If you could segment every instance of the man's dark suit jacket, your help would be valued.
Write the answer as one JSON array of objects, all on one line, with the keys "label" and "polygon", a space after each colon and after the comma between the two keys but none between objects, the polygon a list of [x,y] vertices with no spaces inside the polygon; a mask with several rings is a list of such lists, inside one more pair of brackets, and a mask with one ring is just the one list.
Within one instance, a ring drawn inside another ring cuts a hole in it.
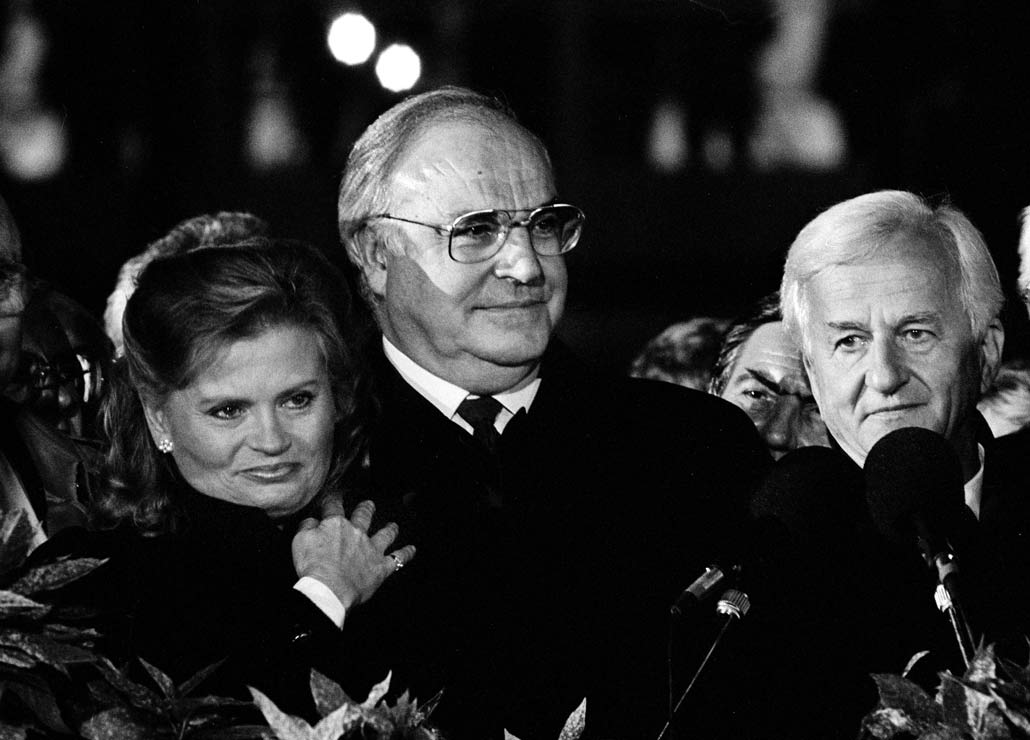
[{"label": "man's dark suit jacket", "polygon": [[[802,499],[815,495],[833,497],[838,518],[804,541],[791,543],[793,550],[774,553],[762,594],[757,594],[740,661],[748,672],[747,684],[740,687],[741,707],[725,737],[855,738],[863,716],[874,709],[878,699],[871,673],[901,673],[915,653],[930,651],[916,666],[911,677],[932,693],[937,688],[939,671],[963,672],[960,654],[946,618],[936,608],[932,599],[937,577],[922,561],[915,542],[893,542],[877,533],[865,502],[864,472],[836,447],[839,466],[824,466],[815,477],[797,479],[796,495]],[[987,432],[980,440],[986,451],[979,523],[972,519],[956,538],[965,604],[971,626],[1002,653],[1025,662],[1026,635],[1030,633],[1030,546],[1030,471],[1027,466],[1030,438],[993,440]]]},{"label": "man's dark suit jacket", "polygon": [[0,399],[0,448],[18,476],[32,507],[50,536],[67,527],[84,525],[86,518],[85,511],[92,496],[92,474],[99,465],[99,456],[96,450],[83,443],[74,442],[28,410],[5,399]]},{"label": "man's dark suit jacket", "polygon": [[588,729],[592,737],[647,738],[657,736],[666,712],[666,643],[669,604],[739,532],[748,496],[770,461],[749,419],[736,408],[712,396],[660,383],[594,375],[560,348],[551,348],[541,364],[541,386],[529,412],[517,414],[504,431],[497,459],[416,392],[381,358],[378,380],[382,411],[371,437],[370,477],[379,523],[395,519],[401,526],[401,542],[417,545],[417,556],[367,603],[348,614],[344,632],[356,696],[392,669],[394,687],[410,689],[421,700],[445,692],[434,718],[451,739],[501,737],[502,726],[524,740],[556,737],[567,715],[587,696]]}]

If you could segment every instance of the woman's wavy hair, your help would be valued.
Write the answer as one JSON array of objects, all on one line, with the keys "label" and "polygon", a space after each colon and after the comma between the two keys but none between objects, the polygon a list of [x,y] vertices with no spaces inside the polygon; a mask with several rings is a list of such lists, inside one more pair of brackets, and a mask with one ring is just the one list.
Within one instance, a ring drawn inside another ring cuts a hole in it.
[{"label": "woman's wavy hair", "polygon": [[158,452],[147,427],[143,402],[159,406],[171,391],[184,389],[233,342],[254,337],[273,327],[298,327],[311,330],[317,338],[328,373],[340,421],[336,425],[333,463],[319,497],[338,489],[351,465],[363,454],[369,394],[361,349],[365,344],[360,323],[354,320],[351,294],[338,270],[313,248],[294,241],[255,238],[231,245],[203,248],[190,252],[156,259],[143,270],[122,319],[126,353],[118,362],[101,410],[104,434],[108,443],[102,489],[92,509],[94,526],[107,529],[128,521],[148,535],[175,530],[178,523],[175,503],[170,495],[180,478],[172,457]]}]

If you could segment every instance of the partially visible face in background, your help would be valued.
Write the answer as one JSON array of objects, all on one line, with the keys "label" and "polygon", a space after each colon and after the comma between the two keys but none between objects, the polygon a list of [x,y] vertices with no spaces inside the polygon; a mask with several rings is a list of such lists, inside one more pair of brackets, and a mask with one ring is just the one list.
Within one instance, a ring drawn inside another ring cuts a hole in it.
[{"label": "partially visible face in background", "polygon": [[743,409],[752,420],[774,458],[778,459],[791,450],[807,446],[828,446],[826,429],[812,393],[803,365],[799,349],[786,333],[781,322],[770,322],[759,326],[743,344],[721,397]]}]

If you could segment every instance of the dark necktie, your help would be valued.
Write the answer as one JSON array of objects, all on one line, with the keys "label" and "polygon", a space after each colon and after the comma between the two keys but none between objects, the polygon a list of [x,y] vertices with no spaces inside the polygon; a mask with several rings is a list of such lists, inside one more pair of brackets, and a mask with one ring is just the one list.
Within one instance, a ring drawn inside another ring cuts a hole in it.
[{"label": "dark necktie", "polygon": [[473,427],[473,438],[482,443],[491,454],[496,452],[500,436],[495,427],[494,423],[503,405],[491,396],[484,396],[476,399],[467,398],[460,404],[456,413]]}]

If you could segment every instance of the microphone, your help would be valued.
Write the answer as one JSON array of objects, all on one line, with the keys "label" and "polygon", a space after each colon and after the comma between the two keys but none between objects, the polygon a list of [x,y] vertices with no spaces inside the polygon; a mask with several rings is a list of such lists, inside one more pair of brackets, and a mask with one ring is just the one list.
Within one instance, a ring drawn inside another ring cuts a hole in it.
[{"label": "microphone", "polygon": [[[798,609],[811,572],[833,558],[827,554],[830,547],[842,547],[846,539],[841,533],[845,524],[850,526],[854,520],[855,500],[861,501],[861,481],[856,468],[842,455],[827,448],[801,448],[786,455],[777,462],[751,500],[748,525],[723,550],[728,554],[707,567],[680,595],[670,609],[673,616],[679,616],[718,596],[715,610],[718,624],[714,637],[703,654],[699,652],[700,663],[677,701],[673,703],[671,643],[670,637],[670,696],[668,721],[659,736],[661,740],[669,736],[676,718],[731,626],[747,615],[754,600],[758,613],[779,614],[780,602]],[[847,476],[858,480],[850,497],[837,491]]]},{"label": "microphone", "polygon": [[690,611],[713,596],[722,592],[734,581],[740,572],[740,565],[724,566],[717,564],[713,564],[706,567],[703,573],[684,590],[670,608],[670,612],[673,617],[681,617],[685,612]]},{"label": "microphone", "polygon": [[974,525],[972,513],[965,504],[962,470],[957,455],[944,437],[927,429],[909,427],[893,431],[879,440],[870,451],[865,462],[866,495],[870,514],[878,530],[889,539],[896,542],[915,542],[925,563],[935,574],[943,592],[934,598],[950,621],[962,656],[967,666],[973,655],[975,642],[962,605],[958,561],[956,548]]},{"label": "microphone", "polygon": [[853,523],[858,514],[857,499],[829,493],[840,487],[843,476],[854,475],[852,467],[841,455],[825,447],[808,447],[792,451],[777,462],[753,496],[749,506],[750,522],[738,541],[729,543],[726,552],[734,554],[715,559],[679,596],[670,608],[671,615],[680,616],[733,586],[745,592],[750,587],[766,581],[772,571],[788,569],[787,554],[804,549],[822,555],[839,541],[839,534]]}]

